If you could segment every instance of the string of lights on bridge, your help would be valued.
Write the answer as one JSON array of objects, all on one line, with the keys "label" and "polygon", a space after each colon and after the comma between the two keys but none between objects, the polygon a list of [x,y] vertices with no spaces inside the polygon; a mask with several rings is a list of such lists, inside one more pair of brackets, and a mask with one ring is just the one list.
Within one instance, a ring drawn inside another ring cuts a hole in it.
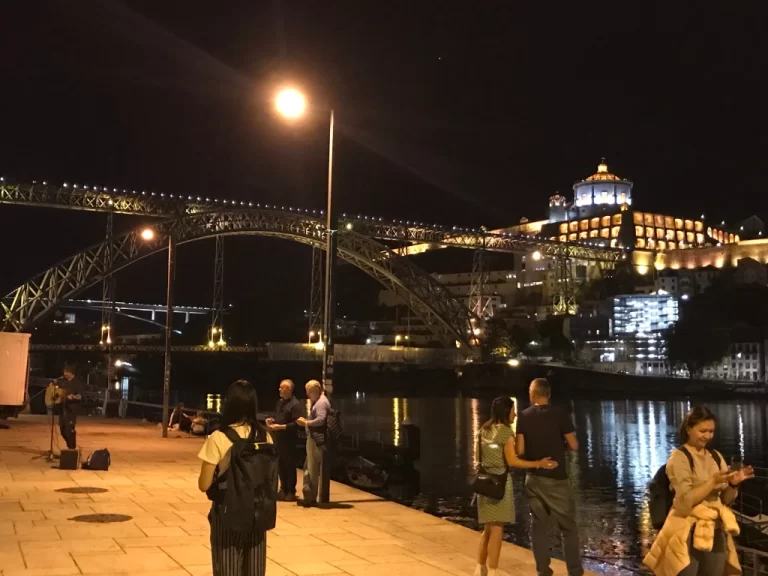
[{"label": "string of lights on bridge", "polygon": [[[285,211],[316,216],[323,216],[327,213],[323,210],[299,208],[257,203],[250,201],[223,199],[177,194],[170,194],[114,188],[103,186],[93,186],[64,182],[62,188],[68,190],[79,190],[101,192],[105,194],[118,194],[159,198],[164,200],[169,199],[184,202],[203,202],[235,207],[242,207]],[[482,228],[473,228],[435,224],[430,225],[420,221],[389,219],[359,214],[355,216],[342,212],[342,220],[356,220],[409,226],[428,227],[442,231],[448,231],[486,235],[490,237],[519,238],[534,240],[545,243],[550,242],[559,244],[560,242],[551,240],[532,234],[521,234],[489,231]],[[588,241],[576,240],[567,242],[571,245],[589,247],[608,248],[608,243],[600,241]],[[344,227],[350,231],[354,229],[354,223],[349,221],[344,223]],[[48,181],[41,181],[42,186],[49,186]],[[0,176],[0,183],[5,183],[5,178]],[[32,182],[33,186],[38,184],[37,180]],[[630,247],[623,247],[623,250],[628,251]],[[112,205],[111,198],[107,203]]]}]

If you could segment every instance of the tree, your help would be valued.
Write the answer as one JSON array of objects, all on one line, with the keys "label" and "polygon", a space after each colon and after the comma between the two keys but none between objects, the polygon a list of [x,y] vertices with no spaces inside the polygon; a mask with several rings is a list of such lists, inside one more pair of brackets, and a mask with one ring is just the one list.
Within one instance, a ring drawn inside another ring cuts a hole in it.
[{"label": "tree", "polygon": [[485,336],[481,343],[481,352],[484,361],[494,361],[498,358],[503,358],[512,354],[515,349],[512,343],[508,329],[504,320],[500,318],[491,318],[486,321]]},{"label": "tree", "polygon": [[671,367],[686,367],[690,378],[698,378],[704,369],[722,361],[727,354],[730,343],[729,336],[733,323],[730,298],[715,290],[709,290],[681,304],[679,319],[666,333],[668,359]]}]

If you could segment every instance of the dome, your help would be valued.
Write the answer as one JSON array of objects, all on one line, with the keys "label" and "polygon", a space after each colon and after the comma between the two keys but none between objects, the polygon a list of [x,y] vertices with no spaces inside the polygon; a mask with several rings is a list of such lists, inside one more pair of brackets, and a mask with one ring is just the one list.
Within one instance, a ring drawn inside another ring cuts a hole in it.
[{"label": "dome", "polygon": [[608,172],[608,168],[604,157],[601,162],[597,168],[597,172],[584,180],[587,181],[618,181],[623,179]]}]

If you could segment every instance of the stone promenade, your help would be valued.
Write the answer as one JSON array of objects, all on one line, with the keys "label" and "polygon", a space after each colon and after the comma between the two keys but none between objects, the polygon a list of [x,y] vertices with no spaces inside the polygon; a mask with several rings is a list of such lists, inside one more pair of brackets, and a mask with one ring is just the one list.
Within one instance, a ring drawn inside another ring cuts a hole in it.
[{"label": "stone promenade", "polygon": [[[153,576],[203,576],[211,574],[207,513],[210,506],[196,484],[200,464],[195,456],[203,440],[175,433],[163,441],[157,428],[136,422],[82,418],[78,426],[78,441],[85,455],[96,449],[109,447],[113,464],[108,472],[58,470],[58,462],[48,462],[43,455],[50,437],[48,420],[43,416],[24,416],[8,422],[10,429],[0,429],[0,576],[132,575]],[[280,503],[277,527],[268,533],[268,576],[350,575],[355,576],[471,576],[479,534],[474,531],[336,483],[332,484],[332,500],[341,504],[338,508],[304,510],[293,504]],[[500,566],[506,575],[535,576],[530,551],[505,543]],[[555,562],[555,574],[565,574],[563,563]]]}]

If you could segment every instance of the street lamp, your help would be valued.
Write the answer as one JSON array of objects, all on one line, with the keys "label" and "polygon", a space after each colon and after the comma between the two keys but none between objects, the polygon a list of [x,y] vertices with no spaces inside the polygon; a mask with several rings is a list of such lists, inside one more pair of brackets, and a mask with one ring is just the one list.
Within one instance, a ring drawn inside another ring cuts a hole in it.
[{"label": "street lamp", "polygon": [[[174,233],[172,231],[168,233],[168,261],[166,307],[165,340],[164,355],[163,398],[163,407],[162,412],[163,416],[162,437],[167,439],[167,425],[169,413],[170,382],[171,368],[171,345],[173,314],[173,295],[175,276],[175,270],[176,260],[175,256],[176,244]],[[148,227],[142,230],[139,234],[142,240],[149,242],[156,238],[154,228]]]},{"label": "street lamp", "polygon": [[[323,331],[318,333],[319,339],[317,348],[323,347],[322,382],[326,394],[329,398],[333,392],[334,338],[336,325],[335,316],[335,279],[337,235],[338,220],[333,201],[332,191],[334,135],[334,112],[331,107],[329,114],[328,182],[327,189],[326,230],[326,256],[324,302],[324,320]],[[279,114],[288,119],[294,120],[304,115],[307,107],[305,95],[294,88],[288,88],[280,91],[276,96],[275,105]],[[330,502],[330,458],[326,456],[323,460],[320,483],[320,501],[324,503]]]}]

